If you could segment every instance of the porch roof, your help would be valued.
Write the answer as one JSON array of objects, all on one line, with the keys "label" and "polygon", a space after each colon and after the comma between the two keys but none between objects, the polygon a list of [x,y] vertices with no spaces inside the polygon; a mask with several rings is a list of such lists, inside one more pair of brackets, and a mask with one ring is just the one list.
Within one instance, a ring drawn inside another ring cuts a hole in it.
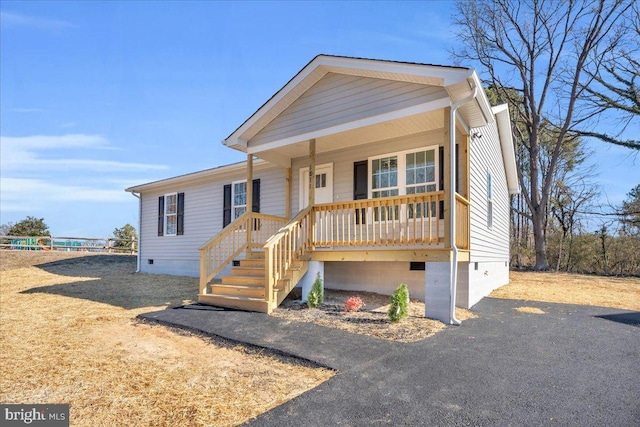
[{"label": "porch roof", "polygon": [[[473,69],[467,68],[325,55],[318,55],[228,137],[223,141],[225,145],[284,166],[293,158],[305,154],[306,141],[316,139],[318,143],[318,152],[333,150],[346,144],[354,145],[442,128],[442,115],[437,111],[473,94],[475,87],[481,87],[480,80]],[[290,106],[330,73],[334,75],[360,77],[395,82],[403,82],[423,91],[413,103],[347,120],[321,125],[296,133],[257,142],[254,138]],[[474,100],[459,108],[459,117],[467,127],[478,127],[494,121],[494,115],[483,90],[479,90]]]}]

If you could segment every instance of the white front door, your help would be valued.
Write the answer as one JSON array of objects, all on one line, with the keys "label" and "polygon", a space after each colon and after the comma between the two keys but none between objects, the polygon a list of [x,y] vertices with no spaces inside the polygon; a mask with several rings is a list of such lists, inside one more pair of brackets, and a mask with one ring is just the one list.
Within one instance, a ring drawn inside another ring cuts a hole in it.
[{"label": "white front door", "polygon": [[[316,165],[315,176],[315,204],[329,203],[333,202],[333,163]],[[308,206],[309,172],[309,168],[302,168],[300,171],[300,196],[299,205],[301,210]]]}]

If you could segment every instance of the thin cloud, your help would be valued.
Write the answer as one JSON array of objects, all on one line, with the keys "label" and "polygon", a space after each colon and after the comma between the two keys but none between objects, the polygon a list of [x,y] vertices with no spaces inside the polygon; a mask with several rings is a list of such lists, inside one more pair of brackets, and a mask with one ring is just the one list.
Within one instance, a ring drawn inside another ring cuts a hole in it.
[{"label": "thin cloud", "polygon": [[107,139],[99,135],[81,134],[52,135],[39,135],[19,137],[0,136],[0,142],[3,147],[6,145],[24,150],[29,149],[49,149],[72,148],[95,148],[104,147],[109,145]]},{"label": "thin cloud", "polygon": [[0,196],[2,200],[2,212],[27,212],[47,207],[52,203],[79,202],[106,203],[119,203],[130,202],[131,196],[119,188],[102,188],[87,186],[70,185],[63,183],[54,183],[38,179],[8,178],[2,177],[0,181]]},{"label": "thin cloud", "polygon": [[[100,135],[69,134],[60,136],[38,135],[34,136],[16,137],[0,136],[0,164],[4,173],[14,171],[18,171],[22,175],[47,171],[84,171],[89,170],[101,172],[164,170],[169,166],[132,162],[126,162],[107,159],[81,158],[74,156],[72,150],[84,149],[106,151],[120,150],[110,145],[108,140]],[[53,153],[54,156],[46,156],[47,152]]]},{"label": "thin cloud", "polygon": [[21,14],[13,12],[0,11],[0,22],[3,28],[7,29],[10,28],[31,28],[45,30],[59,30],[77,27],[76,25],[70,22],[53,18],[48,18],[36,16]]}]

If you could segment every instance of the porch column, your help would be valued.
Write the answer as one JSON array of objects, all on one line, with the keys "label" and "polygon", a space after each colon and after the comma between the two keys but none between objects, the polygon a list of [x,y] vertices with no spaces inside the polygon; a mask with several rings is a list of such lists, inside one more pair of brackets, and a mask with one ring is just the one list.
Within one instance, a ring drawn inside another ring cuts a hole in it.
[{"label": "porch column", "polygon": [[[315,166],[316,144],[316,139],[311,139],[309,143],[309,175],[308,198],[308,206],[313,209],[315,201]],[[316,228],[316,217],[314,212],[310,216],[311,245],[311,250],[315,250]]]},{"label": "porch column", "polygon": [[[253,155],[248,153],[247,158],[247,170],[246,193],[246,212],[252,212],[253,202]],[[252,249],[252,240],[253,234],[254,222],[252,217],[250,217],[249,224],[247,231],[247,242],[248,246],[246,252],[247,259],[251,257]]]},{"label": "porch column", "polygon": [[451,184],[450,174],[451,148],[451,140],[452,136],[450,130],[451,118],[451,107],[447,107],[443,109],[444,119],[444,133],[443,137],[444,151],[443,171],[444,181],[444,232],[444,248],[452,248],[452,239],[450,227],[450,211],[451,207],[450,200],[448,193],[453,190]]},{"label": "porch column", "polygon": [[291,167],[287,167],[285,174],[286,185],[285,208],[285,217],[287,220],[291,219],[291,198],[292,176],[292,171]]},{"label": "porch column", "polygon": [[315,201],[315,167],[316,145],[316,140],[312,138],[309,142],[309,173],[308,202],[308,206],[313,206]]}]

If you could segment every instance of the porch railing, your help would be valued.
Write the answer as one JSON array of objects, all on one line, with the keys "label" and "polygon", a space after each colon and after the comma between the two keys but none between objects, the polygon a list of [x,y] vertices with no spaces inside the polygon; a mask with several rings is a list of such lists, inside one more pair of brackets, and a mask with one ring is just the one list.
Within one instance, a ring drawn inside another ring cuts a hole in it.
[{"label": "porch railing", "polygon": [[253,212],[246,212],[232,222],[219,233],[199,248],[200,252],[200,294],[207,294],[207,284],[231,262],[243,252],[250,252],[263,246],[265,241],[277,231],[281,226],[287,222],[285,218]]},{"label": "porch railing", "polygon": [[470,247],[470,201],[457,193],[455,194],[456,202],[456,229],[455,242],[458,249],[468,250]]},{"label": "porch railing", "polygon": [[266,273],[266,294],[271,302],[273,299],[274,289],[279,280],[283,279],[291,270],[294,265],[304,260],[312,248],[311,230],[313,229],[313,209],[308,207],[297,214],[287,225],[283,227],[266,242],[264,246]]},{"label": "porch railing", "polygon": [[316,247],[383,246],[436,244],[443,243],[444,223],[442,208],[444,197],[444,191],[428,193],[353,201],[318,205],[314,206],[315,222],[314,244]]}]

